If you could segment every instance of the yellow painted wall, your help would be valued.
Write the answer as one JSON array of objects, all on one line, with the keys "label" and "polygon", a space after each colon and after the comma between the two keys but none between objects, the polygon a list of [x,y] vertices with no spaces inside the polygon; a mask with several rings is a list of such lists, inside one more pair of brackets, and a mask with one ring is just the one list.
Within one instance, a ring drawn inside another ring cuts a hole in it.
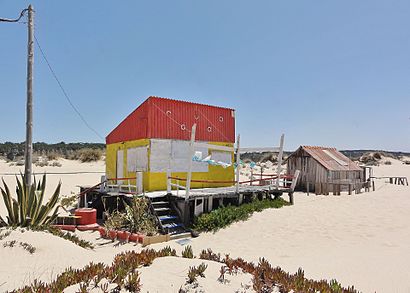
[{"label": "yellow painted wall", "polygon": [[[106,176],[109,178],[116,178],[116,166],[117,150],[124,149],[124,168],[123,173],[125,177],[135,177],[135,172],[127,172],[127,149],[130,148],[149,145],[150,141],[149,139],[141,139],[132,141],[109,144],[106,147]],[[192,180],[207,180],[230,181],[234,181],[234,169],[233,165],[227,168],[223,168],[222,166],[215,166],[209,165],[208,172],[192,172]],[[145,191],[166,190],[166,172],[148,172],[143,173],[143,185]],[[215,187],[230,186],[234,184],[228,183],[198,183],[192,182],[190,187],[195,188]],[[187,172],[173,172],[170,176],[174,177],[187,178]],[[220,145],[232,147],[232,143],[209,142],[209,144]],[[150,150],[148,150],[148,163],[150,160]],[[232,152],[232,162],[234,162],[234,155]],[[136,184],[134,179],[130,184]],[[185,185],[184,181],[179,184]]]},{"label": "yellow painted wall", "polygon": [[[142,146],[149,146],[149,139],[142,139],[138,140],[124,142],[116,143],[106,145],[106,174],[107,178],[117,178],[117,150],[124,150],[124,154],[123,171],[124,177],[136,177],[136,172],[127,172],[127,149]],[[148,179],[145,175],[148,172],[144,172],[144,186],[148,186]],[[129,182],[134,185],[137,183],[135,179]]]}]

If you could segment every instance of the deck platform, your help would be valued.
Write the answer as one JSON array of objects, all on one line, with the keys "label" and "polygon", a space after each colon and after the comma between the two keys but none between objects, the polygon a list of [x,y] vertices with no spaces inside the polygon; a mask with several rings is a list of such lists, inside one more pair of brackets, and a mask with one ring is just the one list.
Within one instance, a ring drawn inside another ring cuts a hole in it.
[{"label": "deck platform", "polygon": [[[265,186],[257,186],[243,185],[239,187],[239,191],[237,194],[235,186],[226,187],[204,188],[191,189],[190,191],[188,200],[195,200],[195,198],[204,198],[208,197],[219,198],[236,198],[240,195],[251,195],[261,193],[277,194],[279,195],[285,193],[291,193],[293,192],[291,188],[281,188],[277,189],[269,185]],[[149,198],[161,197],[167,194],[167,191],[155,191],[146,193],[145,192],[145,196]],[[172,190],[171,193],[175,198],[185,199],[185,190]]]}]

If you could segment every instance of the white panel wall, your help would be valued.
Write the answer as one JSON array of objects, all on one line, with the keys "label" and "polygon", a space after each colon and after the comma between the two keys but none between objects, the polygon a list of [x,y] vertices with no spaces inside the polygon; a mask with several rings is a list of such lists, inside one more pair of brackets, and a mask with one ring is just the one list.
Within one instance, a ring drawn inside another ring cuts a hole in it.
[{"label": "white panel wall", "polygon": [[232,153],[228,152],[220,151],[216,151],[216,150],[211,152],[211,159],[215,160],[216,162],[220,161],[228,164],[232,164]]},{"label": "white panel wall", "polygon": [[128,172],[145,171],[147,170],[148,166],[148,153],[146,145],[141,147],[131,148],[127,149],[127,168]]},{"label": "white panel wall", "polygon": [[[189,158],[189,141],[173,140],[167,140],[151,139],[150,172],[166,172],[169,167],[172,172],[188,172],[189,161],[193,158]],[[193,162],[192,172],[208,172],[208,164],[200,162]],[[203,152],[203,157],[206,157],[208,154],[208,148],[197,148],[194,150]]]},{"label": "white panel wall", "polygon": [[171,149],[171,141],[169,140],[165,140],[151,139],[150,162],[150,171],[153,172],[166,172],[170,165]]}]

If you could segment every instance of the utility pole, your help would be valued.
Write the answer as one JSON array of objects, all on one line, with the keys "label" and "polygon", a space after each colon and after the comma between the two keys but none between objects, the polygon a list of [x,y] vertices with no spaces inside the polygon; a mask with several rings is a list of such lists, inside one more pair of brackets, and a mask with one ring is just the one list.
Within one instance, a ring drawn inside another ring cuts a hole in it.
[{"label": "utility pole", "polygon": [[26,118],[26,130],[25,153],[25,182],[28,187],[31,186],[32,178],[32,139],[33,117],[33,73],[34,51],[34,10],[31,4],[27,9],[22,10],[18,18],[14,19],[0,18],[0,22],[13,23],[19,22],[22,17],[28,12],[28,43],[27,66],[27,95]]},{"label": "utility pole", "polygon": [[26,117],[26,130],[25,153],[25,182],[28,187],[32,186],[31,185],[32,179],[32,151],[33,153],[32,144],[33,115],[33,74],[34,52],[34,11],[32,5],[29,5],[28,10],[28,43],[27,66],[27,94]]}]

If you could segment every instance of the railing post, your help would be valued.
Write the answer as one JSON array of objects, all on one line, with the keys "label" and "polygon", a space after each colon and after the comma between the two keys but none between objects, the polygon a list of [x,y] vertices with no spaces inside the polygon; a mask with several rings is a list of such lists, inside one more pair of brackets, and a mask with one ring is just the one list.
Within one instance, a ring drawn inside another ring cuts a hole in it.
[{"label": "railing post", "polygon": [[240,174],[240,136],[238,133],[237,140],[236,159],[236,192],[238,196],[238,203],[241,204],[242,204],[243,199],[243,195],[239,194],[239,190]]},{"label": "railing post", "polygon": [[185,201],[189,201],[190,189],[192,174],[192,166],[193,162],[192,159],[194,155],[195,147],[195,139],[196,129],[196,125],[195,123],[192,127],[191,134],[190,148],[189,155],[189,164],[187,176],[186,187]]},{"label": "railing post", "polygon": [[276,188],[279,189],[280,174],[282,170],[282,166],[281,168],[283,155],[284,138],[284,134],[282,134],[280,140],[279,152],[278,156],[278,160],[277,175]]},{"label": "railing post", "polygon": [[171,174],[169,169],[168,168],[166,173],[167,179],[167,193],[168,195],[172,193],[171,181],[170,176],[171,178]]}]

